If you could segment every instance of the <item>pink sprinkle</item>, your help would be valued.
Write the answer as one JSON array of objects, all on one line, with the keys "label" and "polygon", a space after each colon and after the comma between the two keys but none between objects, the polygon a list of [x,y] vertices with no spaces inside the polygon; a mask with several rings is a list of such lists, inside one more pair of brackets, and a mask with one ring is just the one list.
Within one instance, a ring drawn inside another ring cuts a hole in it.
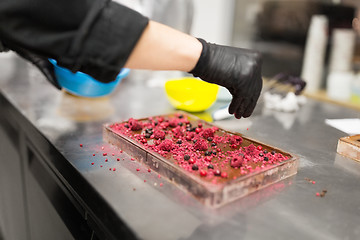
[{"label": "pink sprinkle", "polygon": [[109,168],[110,171],[113,169]]},{"label": "pink sprinkle", "polygon": [[146,182],[146,180],[143,181]]},{"label": "pink sprinkle", "polygon": [[116,171],[116,168],[113,168],[113,171]]},{"label": "pink sprinkle", "polygon": [[160,183],[160,187],[164,186],[163,185],[163,183]]},{"label": "pink sprinkle", "polygon": [[92,162],[91,165],[94,165],[94,162]]},{"label": "pink sprinkle", "polygon": [[92,155],[95,156],[95,154]]},{"label": "pink sprinkle", "polygon": [[131,161],[134,161],[136,159],[132,158],[131,157]]},{"label": "pink sprinkle", "polygon": [[104,147],[101,147],[102,150],[104,150]]},{"label": "pink sprinkle", "polygon": [[312,180],[312,184],[315,184],[317,182],[313,181]]},{"label": "pink sprinkle", "polygon": [[117,157],[117,161],[120,161],[119,157],[118,159]]},{"label": "pink sprinkle", "polygon": [[100,167],[103,167],[101,164]]},{"label": "pink sprinkle", "polygon": [[108,162],[108,159],[105,159],[105,162]]},{"label": "pink sprinkle", "polygon": [[103,153],[103,156],[107,156],[107,153]]},{"label": "pink sprinkle", "polygon": [[158,178],[161,178],[161,176],[162,175],[158,174]]},{"label": "pink sprinkle", "polygon": [[317,191],[316,196],[320,196],[320,193],[318,192]]},{"label": "pink sprinkle", "polygon": [[123,153],[123,150],[120,150],[120,153]]},{"label": "pink sprinkle", "polygon": [[136,171],[140,171],[139,167],[138,169],[137,167]]},{"label": "pink sprinkle", "polygon": [[80,147],[83,147],[83,144],[80,144]]},{"label": "pink sprinkle", "polygon": [[150,167],[148,170],[149,174],[151,171]]},{"label": "pink sprinkle", "polygon": [[249,130],[249,128],[246,129]]},{"label": "pink sprinkle", "polygon": [[116,154],[112,153],[112,157],[113,156]]}]

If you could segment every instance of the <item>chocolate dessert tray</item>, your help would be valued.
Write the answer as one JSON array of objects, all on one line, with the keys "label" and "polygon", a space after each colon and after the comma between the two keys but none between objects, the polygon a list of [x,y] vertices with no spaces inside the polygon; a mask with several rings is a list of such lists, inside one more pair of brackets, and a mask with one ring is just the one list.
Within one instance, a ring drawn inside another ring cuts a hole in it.
[{"label": "chocolate dessert tray", "polygon": [[114,123],[104,125],[103,132],[104,140],[116,146],[138,161],[144,164],[184,190],[190,193],[207,207],[219,207],[293,175],[297,173],[298,163],[298,157],[289,153],[234,132],[227,131],[191,115],[181,112],[171,114],[139,119],[130,119],[124,122]]}]

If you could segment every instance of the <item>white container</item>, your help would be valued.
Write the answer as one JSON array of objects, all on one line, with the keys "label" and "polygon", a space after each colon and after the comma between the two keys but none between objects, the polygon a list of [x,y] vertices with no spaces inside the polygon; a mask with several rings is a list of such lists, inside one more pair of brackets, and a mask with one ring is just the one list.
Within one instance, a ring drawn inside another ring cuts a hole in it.
[{"label": "white container", "polygon": [[312,93],[317,92],[320,88],[322,81],[325,56],[328,37],[327,35],[328,29],[328,19],[323,15],[314,15],[311,20],[310,26],[308,31],[304,57],[301,77],[307,82],[307,85],[304,92]]},{"label": "white container", "polygon": [[339,71],[332,72],[328,75],[327,82],[327,94],[329,98],[336,100],[344,101],[348,101],[350,100],[351,92],[351,87],[353,82],[354,76],[353,72],[349,71],[343,72]]},{"label": "white container", "polygon": [[331,50],[330,59],[329,70],[330,72],[337,71],[352,71],[352,62],[354,54],[355,46],[355,41],[356,35],[353,29],[334,29],[333,33]]}]

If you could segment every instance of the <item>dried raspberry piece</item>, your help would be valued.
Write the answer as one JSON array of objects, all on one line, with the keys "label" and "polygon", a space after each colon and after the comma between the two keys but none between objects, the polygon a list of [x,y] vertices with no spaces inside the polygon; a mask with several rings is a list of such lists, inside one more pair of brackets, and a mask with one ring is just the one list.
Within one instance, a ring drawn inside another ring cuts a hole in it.
[{"label": "dried raspberry piece", "polygon": [[171,151],[173,147],[173,144],[171,140],[169,139],[167,139],[163,141],[159,146],[160,150],[167,151]]},{"label": "dried raspberry piece", "polygon": [[169,122],[169,126],[174,128],[175,127],[178,125],[179,120],[175,118],[171,119]]},{"label": "dried raspberry piece", "polygon": [[238,168],[242,166],[244,161],[244,159],[243,155],[239,155],[241,156],[236,156],[233,158],[232,158],[230,163],[231,167],[236,168]]},{"label": "dried raspberry piece", "polygon": [[204,129],[202,133],[202,137],[205,137],[203,138],[208,139],[209,137],[212,138],[214,137],[214,133],[215,131],[211,128],[206,128],[208,129]]},{"label": "dried raspberry piece", "polygon": [[128,123],[130,130],[134,131],[138,131],[142,129],[143,127],[141,123],[136,120],[132,118],[131,117],[128,121]]},{"label": "dried raspberry piece", "polygon": [[153,135],[155,139],[163,139],[161,140],[165,139],[165,132],[160,130],[155,130]]},{"label": "dried raspberry piece", "polygon": [[241,144],[243,140],[240,136],[235,135],[231,135],[233,136],[230,136],[228,140],[230,144],[240,145]]},{"label": "dried raspberry piece", "polygon": [[202,139],[199,139],[194,145],[194,149],[197,150],[204,151],[208,149],[208,146],[206,141]]}]

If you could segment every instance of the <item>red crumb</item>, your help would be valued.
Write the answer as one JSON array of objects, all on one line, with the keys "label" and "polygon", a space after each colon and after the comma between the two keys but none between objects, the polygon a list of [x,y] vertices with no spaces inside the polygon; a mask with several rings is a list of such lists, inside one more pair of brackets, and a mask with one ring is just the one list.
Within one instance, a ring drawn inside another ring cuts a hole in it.
[{"label": "red crumb", "polygon": [[83,144],[80,144],[80,147],[83,147]]},{"label": "red crumb", "polygon": [[103,156],[107,156],[107,153],[103,153]]},{"label": "red crumb", "polygon": [[95,156],[95,154],[92,155]]},{"label": "red crumb", "polygon": [[137,167],[136,171],[140,171],[139,167],[138,169]]},{"label": "red crumb", "polygon": [[151,171],[150,167],[148,170],[149,174]]},{"label": "red crumb", "polygon": [[108,162],[108,159],[105,159],[105,162]]},{"label": "red crumb", "polygon": [[113,171],[116,171],[116,168],[113,168]]},{"label": "red crumb", "polygon": [[119,157],[118,159],[117,157],[117,161],[120,161]]},{"label": "red crumb", "polygon": [[91,165],[94,165],[94,162],[92,162]]}]

